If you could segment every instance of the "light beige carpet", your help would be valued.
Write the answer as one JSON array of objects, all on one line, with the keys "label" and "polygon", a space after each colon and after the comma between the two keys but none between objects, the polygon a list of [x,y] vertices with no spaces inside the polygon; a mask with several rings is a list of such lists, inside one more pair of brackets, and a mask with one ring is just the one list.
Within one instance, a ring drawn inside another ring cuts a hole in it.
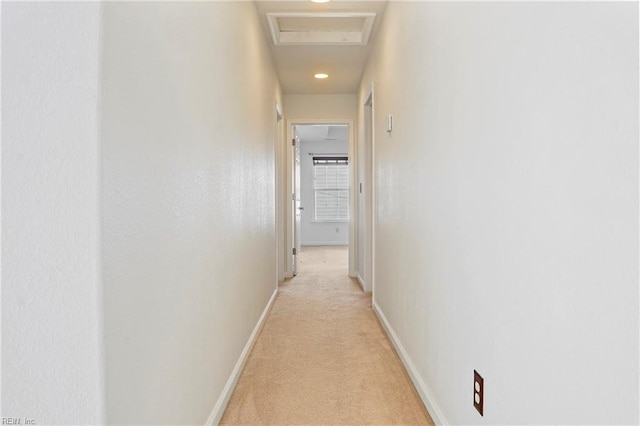
[{"label": "light beige carpet", "polygon": [[273,425],[339,424],[346,425],[379,424],[433,424],[418,396],[391,344],[382,330],[371,308],[371,297],[362,292],[357,282],[347,276],[347,247],[305,247],[302,251],[298,276],[284,283],[252,351],[220,424]]}]

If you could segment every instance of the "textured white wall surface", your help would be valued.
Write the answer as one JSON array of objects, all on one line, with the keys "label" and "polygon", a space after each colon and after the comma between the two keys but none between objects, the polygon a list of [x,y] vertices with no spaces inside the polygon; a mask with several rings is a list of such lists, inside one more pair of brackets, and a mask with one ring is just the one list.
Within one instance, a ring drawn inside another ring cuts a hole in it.
[{"label": "textured white wall surface", "polygon": [[356,98],[356,94],[339,94],[335,95],[284,95],[284,113],[287,119],[293,119],[300,118],[307,119],[350,119],[355,120],[357,111]]},{"label": "textured white wall surface", "polygon": [[[444,418],[451,424],[569,424],[592,423],[601,424],[638,423],[638,3],[443,3],[390,2],[360,90],[362,99],[372,80],[375,84],[376,132],[377,232],[374,299],[384,313]],[[473,409],[471,394],[474,368],[485,377],[484,418]],[[394,114],[394,130],[390,135],[385,132],[386,114]]]},{"label": "textured white wall surface", "polygon": [[260,315],[275,289],[274,172],[275,101],[280,95],[276,76],[253,2],[115,3],[104,4],[103,113],[103,238],[107,367],[107,418],[110,423],[203,424],[213,408]]},{"label": "textured white wall surface", "polygon": [[91,424],[104,422],[103,364],[100,297],[101,293],[99,235],[99,127],[98,112],[101,9],[98,3],[86,3],[2,2],[2,366],[2,416],[33,419],[39,424]]},{"label": "textured white wall surface", "polygon": [[306,209],[302,212],[301,223],[301,241],[302,245],[348,245],[349,230],[348,221],[344,222],[317,222],[314,218],[315,200],[313,172],[313,157],[308,153],[342,153],[347,154],[348,146],[346,141],[301,141],[300,146],[300,159],[301,163],[300,167],[301,183],[301,205]]}]

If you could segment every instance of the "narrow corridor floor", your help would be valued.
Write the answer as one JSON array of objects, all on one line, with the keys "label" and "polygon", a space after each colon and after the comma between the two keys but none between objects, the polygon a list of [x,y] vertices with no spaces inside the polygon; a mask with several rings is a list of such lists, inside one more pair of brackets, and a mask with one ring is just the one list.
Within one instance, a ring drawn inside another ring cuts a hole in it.
[{"label": "narrow corridor floor", "polygon": [[356,281],[348,277],[347,268],[348,253],[346,247],[306,247],[302,250],[298,276],[284,283],[252,351],[220,424],[267,425],[284,424],[293,425],[328,424],[334,425],[391,424],[433,424],[392,346],[379,324],[371,308],[371,296],[363,293]]}]

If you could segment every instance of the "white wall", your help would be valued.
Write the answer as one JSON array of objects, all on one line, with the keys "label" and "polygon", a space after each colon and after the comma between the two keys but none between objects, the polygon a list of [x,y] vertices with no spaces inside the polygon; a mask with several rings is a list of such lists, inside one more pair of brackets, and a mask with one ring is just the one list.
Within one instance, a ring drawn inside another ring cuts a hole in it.
[{"label": "white wall", "polygon": [[102,7],[96,3],[2,2],[2,353],[2,417],[19,417],[24,424],[25,417],[41,424],[95,424],[104,422],[103,362],[100,297],[101,293],[99,236],[100,210],[98,193],[100,185],[98,100],[99,96],[99,54]]},{"label": "white wall", "polygon": [[334,95],[284,95],[284,114],[289,119],[348,119],[355,120],[357,112],[356,94],[338,94]]},{"label": "white wall", "polygon": [[[374,301],[393,330],[436,417],[452,424],[517,424],[638,423],[638,3],[509,3],[389,2],[375,49],[363,78],[360,94],[362,99],[372,80],[375,85],[377,225]],[[485,377],[485,417],[474,412],[471,395],[474,368]],[[385,134],[385,115],[394,114],[394,133]]]},{"label": "white wall", "polygon": [[349,241],[349,231],[348,222],[318,222],[314,220],[315,200],[313,177],[313,156],[309,155],[311,153],[344,153],[346,156],[348,146],[346,141],[307,141],[301,140],[300,145],[300,165],[301,187],[301,205],[305,208],[302,213],[301,218],[301,245],[347,245]]},{"label": "white wall", "polygon": [[275,101],[279,96],[278,83],[253,2],[161,3],[105,3],[103,78],[103,173],[104,235],[103,241],[107,348],[107,416],[109,423],[204,424],[217,401],[259,317],[275,289],[274,170]]}]

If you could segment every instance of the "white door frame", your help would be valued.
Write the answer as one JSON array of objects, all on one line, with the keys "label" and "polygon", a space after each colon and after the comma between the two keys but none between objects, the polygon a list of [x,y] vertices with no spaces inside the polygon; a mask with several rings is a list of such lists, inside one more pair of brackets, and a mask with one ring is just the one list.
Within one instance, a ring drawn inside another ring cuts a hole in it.
[{"label": "white door frame", "polygon": [[[375,264],[376,242],[376,225],[377,219],[376,210],[377,196],[375,168],[376,164],[375,137],[375,113],[374,90],[374,83],[371,82],[368,90],[361,104],[365,114],[369,103],[371,109],[368,133],[371,139],[368,142],[365,138],[365,143],[370,142],[369,152],[370,158],[368,178],[370,179],[369,188],[370,201],[365,205],[368,210],[369,226],[369,239],[368,237],[369,246],[365,256],[367,256],[367,272],[369,273],[370,287],[372,294],[372,304],[375,303]],[[368,131],[365,130],[363,137],[366,137]],[[366,119],[363,125],[367,125]]]},{"label": "white door frame", "polygon": [[[357,180],[357,176],[355,172],[355,153],[354,120],[347,119],[289,118],[286,119],[287,139],[287,146],[290,148],[293,137],[293,126],[298,125],[337,124],[348,125],[349,130],[348,137],[348,149],[350,181],[350,192],[349,207],[350,211],[349,224],[349,267],[348,272],[350,277],[356,277],[356,258],[355,254],[356,240],[355,227],[357,199],[354,195]],[[284,231],[285,247],[285,253],[293,254],[293,235],[294,219],[292,209],[286,209],[286,227]],[[287,173],[285,185],[285,194],[290,203],[293,184],[293,160],[292,149],[287,149],[286,167]],[[291,262],[287,262],[287,266],[285,270],[285,276],[291,278],[293,274]]]},{"label": "white door frame", "polygon": [[[291,198],[290,208],[293,216],[293,241],[294,253],[292,256],[292,272],[294,276],[298,274],[298,262],[301,249],[302,208],[301,203],[301,183],[300,140],[296,131],[293,131],[292,138],[292,146],[289,148],[293,159],[292,163],[293,179],[293,185],[292,193],[296,195]],[[296,126],[294,125],[292,129]]]},{"label": "white door frame", "polygon": [[[364,202],[362,206],[363,211],[358,211],[356,226],[356,237],[358,242],[362,241],[363,247],[358,247],[356,253],[357,257],[357,277],[364,292],[373,292],[374,274],[373,260],[374,256],[374,222],[375,190],[374,167],[374,123],[373,82],[359,104],[361,113],[360,120],[362,124],[362,133],[359,137],[360,141],[357,145],[358,185],[362,182],[362,192],[359,197],[364,197]],[[361,228],[363,236],[358,232]],[[363,270],[359,270],[361,262]],[[366,111],[370,107],[370,112]]]},{"label": "white door frame", "polygon": [[286,204],[285,192],[284,184],[286,177],[284,170],[285,159],[284,150],[284,119],[282,109],[279,103],[276,100],[275,105],[276,116],[275,143],[275,211],[276,261],[276,284],[284,280],[286,267],[284,253],[285,239],[284,230],[286,225],[284,211]]}]

